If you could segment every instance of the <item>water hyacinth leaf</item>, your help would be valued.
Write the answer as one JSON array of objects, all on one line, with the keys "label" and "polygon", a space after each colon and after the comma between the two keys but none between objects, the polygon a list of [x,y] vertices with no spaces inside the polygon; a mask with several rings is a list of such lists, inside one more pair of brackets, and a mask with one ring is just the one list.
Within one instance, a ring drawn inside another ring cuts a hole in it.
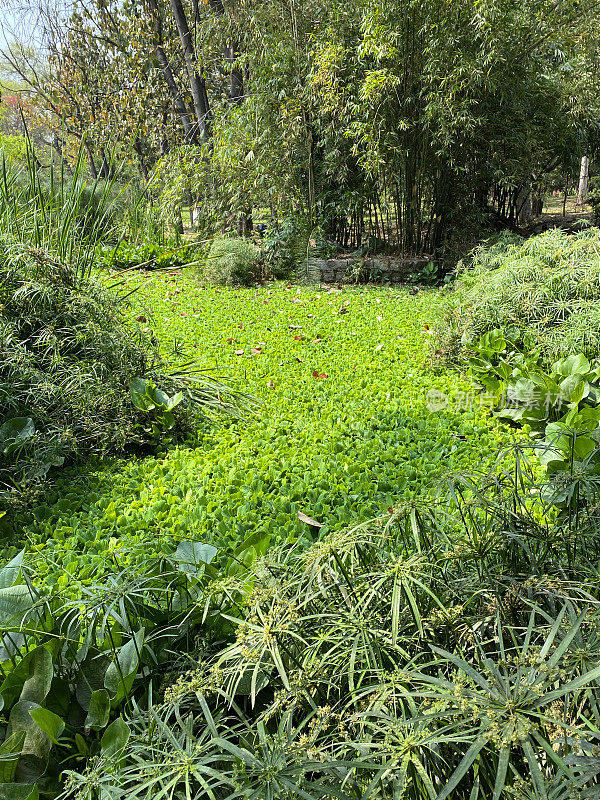
[{"label": "water hyacinth leaf", "polygon": [[0,800],[39,800],[39,790],[37,786],[32,784],[0,783]]},{"label": "water hyacinth leaf", "polygon": [[43,710],[39,705],[30,701],[19,701],[13,707],[10,714],[7,735],[10,736],[15,733],[24,732],[25,736],[22,753],[17,769],[17,780],[33,782],[44,773],[49,755],[52,747],[52,741],[50,737],[34,720],[30,712],[39,709]]},{"label": "water hyacinth leaf", "polygon": [[129,390],[131,399],[134,405],[138,410],[147,412],[152,410],[157,406],[149,391],[152,385],[151,382],[140,377],[135,377],[129,385]]},{"label": "water hyacinth leaf", "polygon": [[[37,648],[24,656],[8,674],[0,686],[0,695],[2,696],[4,705],[10,708],[20,696],[26,681],[31,678],[30,665],[36,655]],[[11,634],[11,640],[14,635]]]},{"label": "water hyacinth leaf", "polygon": [[0,628],[18,627],[32,608],[34,604],[34,599],[28,586],[24,585],[17,585],[0,588]]},{"label": "water hyacinth leaf", "polygon": [[4,455],[9,455],[35,434],[35,426],[32,419],[27,417],[19,417],[6,421],[0,428],[0,446]]},{"label": "water hyacinth leaf", "polygon": [[589,394],[590,389],[589,385],[579,374],[566,377],[560,384],[560,396],[567,402],[578,405],[581,400]]},{"label": "water hyacinth leaf", "polygon": [[177,563],[179,569],[184,572],[195,573],[199,566],[210,564],[218,553],[218,548],[212,545],[200,542],[181,541],[172,557]]},{"label": "water hyacinth leaf", "polygon": [[591,366],[589,361],[582,353],[569,356],[564,359],[557,361],[553,366],[553,370],[563,376],[572,376],[577,375],[582,376],[586,375],[590,372]]},{"label": "water hyacinth leaf", "polygon": [[78,671],[77,681],[75,693],[78,702],[85,712],[88,711],[92,693],[96,690],[104,688],[104,682],[107,670],[111,662],[107,655],[92,647],[86,656]]}]

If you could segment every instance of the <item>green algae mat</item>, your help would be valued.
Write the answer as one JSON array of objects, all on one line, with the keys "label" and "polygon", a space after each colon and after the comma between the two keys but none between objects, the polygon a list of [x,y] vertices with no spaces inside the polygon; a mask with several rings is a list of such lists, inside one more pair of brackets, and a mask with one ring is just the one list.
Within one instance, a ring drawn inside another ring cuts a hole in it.
[{"label": "green algae mat", "polygon": [[153,457],[122,459],[64,472],[26,530],[40,570],[52,582],[56,564],[80,580],[172,550],[182,538],[202,541],[233,549],[249,539],[262,548],[271,542],[316,536],[317,528],[303,522],[298,513],[321,523],[321,533],[366,520],[412,498],[433,492],[447,472],[479,468],[496,454],[506,436],[478,401],[465,381],[432,358],[429,327],[439,311],[440,293],[383,287],[361,287],[330,290],[274,284],[256,289],[205,288],[188,274],[155,275],[150,278],[133,277],[126,279],[137,289],[132,301],[131,317],[158,338],[174,366],[195,358],[234,388],[254,395],[260,403],[255,414],[243,420],[227,419],[201,427],[194,441]]}]

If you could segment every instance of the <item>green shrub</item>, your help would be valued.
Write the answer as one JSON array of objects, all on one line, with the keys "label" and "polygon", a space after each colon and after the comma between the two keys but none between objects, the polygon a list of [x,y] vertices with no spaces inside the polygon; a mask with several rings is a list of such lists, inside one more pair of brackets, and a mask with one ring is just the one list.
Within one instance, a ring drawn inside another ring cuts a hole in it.
[{"label": "green shrub", "polygon": [[477,249],[468,263],[459,265],[457,282],[448,299],[447,311],[437,327],[440,349],[451,358],[460,358],[464,341],[477,341],[480,335],[495,329],[503,329],[514,339],[522,342],[524,333],[529,332],[542,349],[549,363],[559,358],[580,352],[591,358],[600,356],[600,321],[597,310],[600,299],[600,230],[592,228],[570,236],[557,229],[524,240],[509,234],[502,235],[494,244]]},{"label": "green shrub", "polygon": [[0,256],[0,417],[4,423],[0,429],[0,482],[4,488],[36,484],[52,467],[79,460],[92,454],[117,453],[132,445],[155,445],[160,438],[180,439],[193,428],[192,406],[203,412],[226,407],[231,396],[223,386],[189,376],[166,375],[165,365],[155,345],[136,326],[124,324],[123,302],[118,295],[93,278],[84,278],[39,250],[23,249],[19,255],[13,250],[10,258]]},{"label": "green shrub", "polygon": [[258,278],[257,259],[258,252],[250,240],[240,237],[231,238],[222,237],[214,239],[202,270],[202,276],[208,283],[219,286],[248,286]]},{"label": "green shrub", "polygon": [[590,189],[588,195],[588,202],[591,206],[595,225],[600,226],[600,178],[596,177],[590,181]]},{"label": "green shrub", "polygon": [[[0,748],[2,770],[1,797],[28,798],[35,784],[48,796],[55,797],[61,786],[60,772],[94,757],[114,755],[115,744],[127,737],[127,728],[120,715],[137,702],[146,706],[178,662],[183,670],[189,666],[188,654],[201,633],[203,644],[208,645],[212,637],[219,638],[231,628],[211,602],[212,585],[248,569],[239,567],[239,559],[217,560],[217,548],[197,542],[181,541],[176,548],[173,544],[159,559],[146,561],[143,572],[121,569],[115,553],[113,559],[118,571],[107,580],[82,587],[73,571],[55,572],[53,585],[42,588],[21,552],[0,570],[0,710],[9,727]],[[251,545],[241,554],[249,567],[258,549]]]}]

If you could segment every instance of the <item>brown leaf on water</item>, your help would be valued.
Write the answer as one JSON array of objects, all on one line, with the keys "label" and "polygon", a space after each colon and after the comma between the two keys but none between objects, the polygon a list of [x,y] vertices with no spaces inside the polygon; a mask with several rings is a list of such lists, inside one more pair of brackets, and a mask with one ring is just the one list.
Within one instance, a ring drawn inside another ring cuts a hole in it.
[{"label": "brown leaf on water", "polygon": [[300,521],[305,523],[313,527],[322,528],[324,523],[320,523],[302,512],[298,511],[297,514]]}]

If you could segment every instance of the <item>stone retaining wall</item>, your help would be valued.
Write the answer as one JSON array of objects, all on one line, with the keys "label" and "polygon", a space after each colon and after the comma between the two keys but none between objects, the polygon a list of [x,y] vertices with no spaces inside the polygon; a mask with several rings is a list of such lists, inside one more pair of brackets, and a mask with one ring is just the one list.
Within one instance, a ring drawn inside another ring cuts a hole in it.
[{"label": "stone retaining wall", "polygon": [[[405,282],[411,274],[424,268],[429,262],[429,258],[422,258],[404,259],[396,257],[376,256],[377,257],[353,258],[341,258],[322,260],[311,260],[309,265],[311,269],[319,270],[321,283],[366,282],[370,279],[374,281],[383,281],[395,284]],[[355,275],[358,268],[362,273],[362,281],[357,281]]]}]

